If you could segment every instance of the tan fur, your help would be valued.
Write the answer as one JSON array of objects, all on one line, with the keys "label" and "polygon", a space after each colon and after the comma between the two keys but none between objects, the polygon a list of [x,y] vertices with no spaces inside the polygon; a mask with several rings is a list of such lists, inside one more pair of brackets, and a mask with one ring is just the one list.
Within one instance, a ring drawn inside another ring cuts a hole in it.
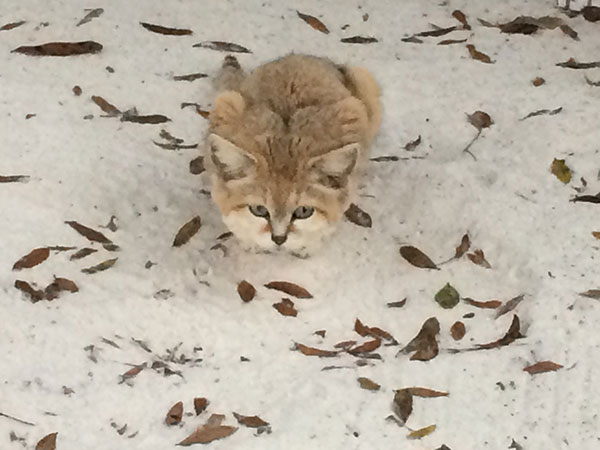
[{"label": "tan fur", "polygon": [[[314,245],[308,239],[320,240],[331,231],[351,201],[357,170],[368,158],[368,148],[379,128],[381,117],[378,86],[366,69],[338,66],[326,59],[303,55],[291,55],[261,66],[246,76],[235,59],[228,57],[215,84],[219,91],[211,113],[206,162],[213,182],[212,195],[226,222],[238,237],[248,245],[267,249],[276,248],[268,236],[264,237],[259,234],[286,235],[290,240],[282,247],[302,253]],[[291,226],[292,212],[301,205],[315,208],[314,217],[304,220],[295,220]],[[247,209],[247,205],[264,205],[269,211],[268,227],[264,227],[266,219],[253,216]],[[242,236],[246,227],[252,236]],[[320,234],[317,225],[325,229]]]}]

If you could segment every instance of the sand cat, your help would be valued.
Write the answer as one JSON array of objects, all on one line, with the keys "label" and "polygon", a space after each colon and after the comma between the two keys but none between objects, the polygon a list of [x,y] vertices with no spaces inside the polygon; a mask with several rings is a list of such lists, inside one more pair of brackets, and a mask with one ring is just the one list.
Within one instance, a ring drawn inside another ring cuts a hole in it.
[{"label": "sand cat", "polygon": [[331,234],[351,202],[357,173],[368,159],[368,148],[379,128],[381,117],[378,85],[365,68],[340,66],[324,58],[292,54],[260,66],[248,74],[243,71],[235,57],[227,56],[215,81],[217,95],[211,112],[205,159],[211,178],[213,199],[220,209],[224,222],[245,247],[257,250],[285,250],[306,257],[319,247],[324,238]]}]

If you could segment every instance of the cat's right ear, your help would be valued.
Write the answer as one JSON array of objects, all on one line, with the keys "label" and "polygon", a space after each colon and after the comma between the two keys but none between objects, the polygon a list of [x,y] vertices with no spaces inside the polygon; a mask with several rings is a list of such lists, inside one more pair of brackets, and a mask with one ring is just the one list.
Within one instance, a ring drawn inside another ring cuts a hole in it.
[{"label": "cat's right ear", "polygon": [[215,134],[210,134],[208,138],[208,149],[211,161],[216,169],[217,174],[226,182],[243,178],[248,177],[257,160],[251,155],[242,149],[238,147],[229,141]]}]

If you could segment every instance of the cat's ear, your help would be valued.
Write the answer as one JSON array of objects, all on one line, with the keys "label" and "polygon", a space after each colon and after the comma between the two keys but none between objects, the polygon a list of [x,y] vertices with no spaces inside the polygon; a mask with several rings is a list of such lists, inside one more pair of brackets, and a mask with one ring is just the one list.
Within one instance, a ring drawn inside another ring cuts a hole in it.
[{"label": "cat's ear", "polygon": [[326,187],[334,189],[340,189],[347,186],[349,177],[355,168],[357,163],[361,146],[357,143],[353,143],[331,151],[323,155],[313,158],[309,163],[309,169],[314,181]]},{"label": "cat's ear", "polygon": [[211,161],[216,169],[217,174],[226,182],[247,177],[250,173],[256,162],[255,158],[247,152],[225,139],[215,134],[210,134],[208,138],[208,149]]},{"label": "cat's ear", "polygon": [[215,98],[214,107],[210,114],[209,119],[213,126],[217,126],[222,123],[226,124],[230,124],[236,121],[244,112],[246,105],[242,96],[239,92],[233,91],[224,91]]}]

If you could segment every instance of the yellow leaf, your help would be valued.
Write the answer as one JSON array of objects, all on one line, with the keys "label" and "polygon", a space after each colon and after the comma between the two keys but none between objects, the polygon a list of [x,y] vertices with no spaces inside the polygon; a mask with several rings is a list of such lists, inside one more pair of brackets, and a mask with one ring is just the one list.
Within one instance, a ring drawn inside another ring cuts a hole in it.
[{"label": "yellow leaf", "polygon": [[560,160],[555,158],[552,163],[551,168],[551,172],[562,182],[566,184],[570,182],[572,173],[568,166],[565,164],[565,160]]},{"label": "yellow leaf", "polygon": [[428,435],[432,433],[436,429],[436,425],[432,425],[416,430],[412,431],[408,434],[408,438],[411,439],[419,439]]}]

